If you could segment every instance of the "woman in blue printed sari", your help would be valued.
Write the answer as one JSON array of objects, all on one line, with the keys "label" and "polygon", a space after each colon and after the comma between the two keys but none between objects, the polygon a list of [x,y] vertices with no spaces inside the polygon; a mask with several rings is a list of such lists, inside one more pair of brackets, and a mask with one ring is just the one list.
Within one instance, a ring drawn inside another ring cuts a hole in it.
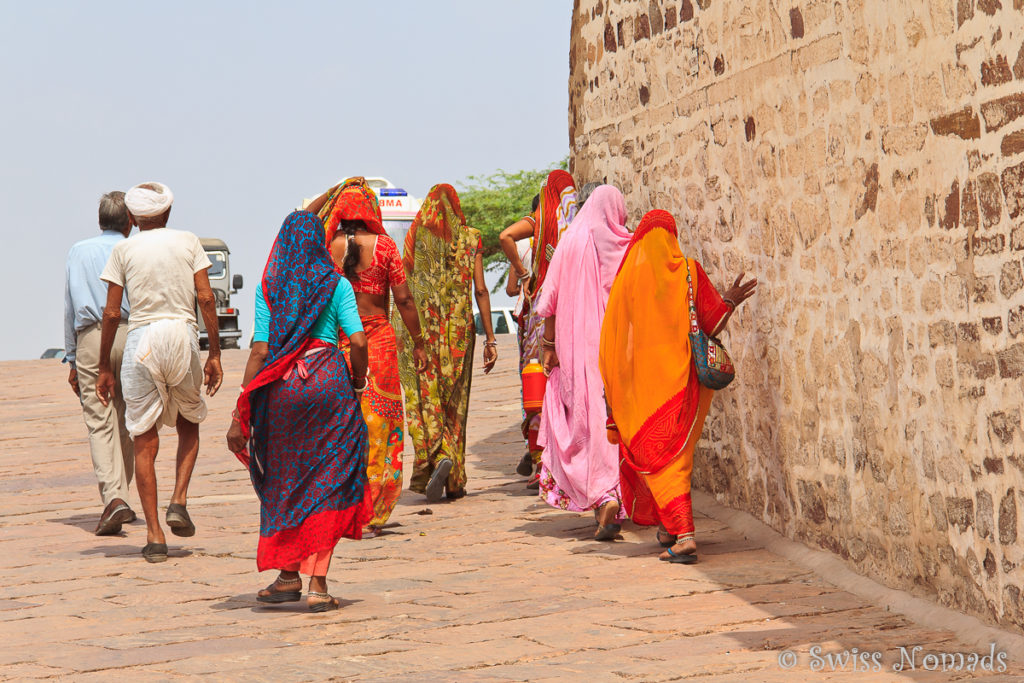
[{"label": "woman in blue printed sari", "polygon": [[[324,244],[322,224],[313,212],[298,211],[288,215],[273,246],[256,296],[254,341],[243,379],[243,387],[227,438],[229,447],[249,468],[252,482],[261,502],[260,538],[257,553],[257,570],[279,569],[277,580],[257,594],[260,602],[279,603],[301,600],[302,573],[310,576],[307,604],[315,613],[339,608],[339,601],[327,592],[326,576],[335,545],[342,538],[359,539],[372,511],[365,496],[367,431],[360,409],[359,395],[366,386],[367,348],[351,284],[338,273]],[[351,373],[338,344],[340,327],[351,341]]]}]

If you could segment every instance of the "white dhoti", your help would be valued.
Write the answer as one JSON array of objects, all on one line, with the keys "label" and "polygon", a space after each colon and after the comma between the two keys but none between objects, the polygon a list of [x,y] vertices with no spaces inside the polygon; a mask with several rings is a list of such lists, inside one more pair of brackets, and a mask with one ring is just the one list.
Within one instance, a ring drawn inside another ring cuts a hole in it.
[{"label": "white dhoti", "polygon": [[175,425],[179,414],[191,423],[200,423],[207,416],[207,408],[202,395],[203,370],[200,360],[198,338],[195,328],[185,320],[162,320],[135,329],[128,333],[124,351],[121,373],[122,388],[125,404],[125,425],[133,438],[145,433],[161,422],[169,426]]}]

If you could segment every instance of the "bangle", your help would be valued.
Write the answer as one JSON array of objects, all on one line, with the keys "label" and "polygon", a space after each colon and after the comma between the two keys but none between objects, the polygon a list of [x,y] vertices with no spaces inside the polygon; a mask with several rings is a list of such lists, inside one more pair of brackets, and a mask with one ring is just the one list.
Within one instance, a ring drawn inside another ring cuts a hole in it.
[{"label": "bangle", "polygon": [[542,337],[541,342],[544,347],[550,348],[554,348],[555,346],[555,341],[553,340],[549,340],[546,338]]},{"label": "bangle", "polygon": [[[367,389],[368,385],[368,377],[359,378],[353,377],[353,388],[357,393],[361,393]],[[363,379],[363,387],[357,387],[355,383],[357,379]]]},{"label": "bangle", "polygon": [[497,346],[497,342],[495,341],[486,341],[484,345],[486,347],[495,347]]},{"label": "bangle", "polygon": [[519,281],[523,281],[528,279],[532,276],[529,270],[525,274],[517,276],[517,277]]},{"label": "bangle", "polygon": [[723,301],[734,310],[735,310],[737,305],[736,304],[733,300],[727,297],[722,299],[724,300]]}]

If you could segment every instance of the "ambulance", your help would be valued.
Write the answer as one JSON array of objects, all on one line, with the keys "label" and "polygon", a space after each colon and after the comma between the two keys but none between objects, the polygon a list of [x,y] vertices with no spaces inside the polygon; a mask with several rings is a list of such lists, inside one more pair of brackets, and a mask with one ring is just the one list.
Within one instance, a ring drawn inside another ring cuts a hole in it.
[{"label": "ambulance", "polygon": [[387,178],[377,177],[367,177],[366,182],[376,193],[383,220],[384,227],[387,233],[396,243],[399,253],[403,253],[406,235],[423,201],[410,196],[404,189],[394,186]]}]

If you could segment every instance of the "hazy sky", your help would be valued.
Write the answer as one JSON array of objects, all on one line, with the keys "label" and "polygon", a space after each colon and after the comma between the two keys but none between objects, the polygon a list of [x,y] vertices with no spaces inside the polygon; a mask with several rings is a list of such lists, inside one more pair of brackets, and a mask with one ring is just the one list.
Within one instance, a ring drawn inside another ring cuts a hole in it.
[{"label": "hazy sky", "polygon": [[289,209],[346,175],[383,175],[421,198],[434,182],[457,183],[468,175],[547,166],[567,155],[568,46],[572,4],[569,0],[518,0],[506,3],[457,0],[366,2],[20,2],[0,0],[0,224],[4,238],[0,258],[0,284],[7,293],[8,312],[0,334],[0,359],[35,358],[47,347],[62,346],[64,266],[67,249],[77,240],[97,234],[96,211],[100,194],[150,180],[165,182],[176,195],[171,226],[226,240],[232,251],[233,271],[245,275],[245,288],[235,303],[243,309],[242,326],[250,332],[253,293],[274,236]]}]

